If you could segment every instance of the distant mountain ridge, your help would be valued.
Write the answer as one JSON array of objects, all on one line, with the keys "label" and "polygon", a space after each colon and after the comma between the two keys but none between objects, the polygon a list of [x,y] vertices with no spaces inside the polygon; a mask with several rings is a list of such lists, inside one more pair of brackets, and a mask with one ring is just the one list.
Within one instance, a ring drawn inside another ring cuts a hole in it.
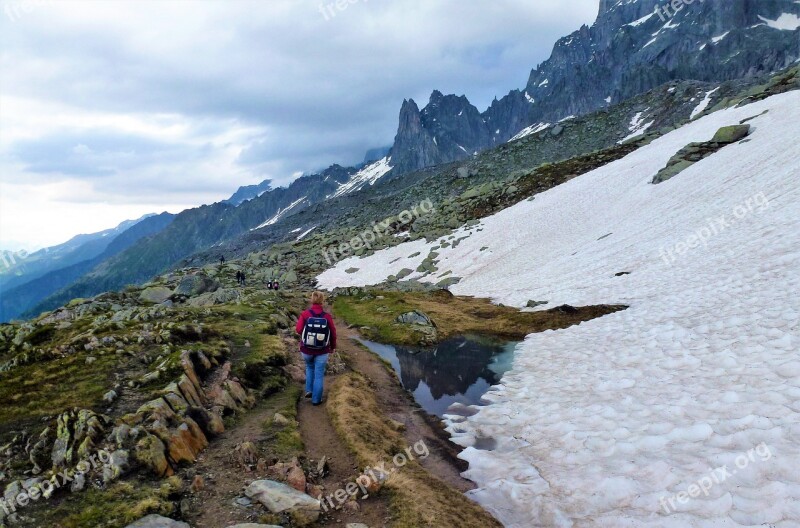
[{"label": "distant mountain ridge", "polygon": [[35,266],[30,273],[16,275],[2,286],[2,295],[0,295],[0,322],[10,320],[18,317],[50,295],[65,287],[108,259],[127,249],[141,239],[159,232],[172,222],[174,215],[165,212],[159,215],[147,215],[137,220],[124,222],[116,228],[91,235],[81,235],[64,244],[35,253],[29,257],[37,259],[31,263]]},{"label": "distant mountain ridge", "polygon": [[506,142],[527,127],[555,123],[567,117],[583,115],[619,102],[674,80],[694,80],[706,82],[719,82],[765,74],[788,67],[800,57],[800,21],[800,4],[794,0],[708,0],[687,4],[671,17],[655,11],[666,3],[659,0],[601,0],[598,18],[591,27],[585,26],[555,43],[551,57],[532,71],[525,89],[512,91],[481,113],[467,99],[434,91],[427,105],[421,111],[413,100],[404,101],[401,108],[397,135],[392,151],[396,173],[408,172],[430,166],[467,158],[475,152]]},{"label": "distant mountain ridge", "polygon": [[271,180],[268,179],[258,184],[245,186],[240,187],[229,199],[222,201],[225,203],[235,206],[237,206],[246,201],[256,198],[265,192],[269,191],[271,188]]}]

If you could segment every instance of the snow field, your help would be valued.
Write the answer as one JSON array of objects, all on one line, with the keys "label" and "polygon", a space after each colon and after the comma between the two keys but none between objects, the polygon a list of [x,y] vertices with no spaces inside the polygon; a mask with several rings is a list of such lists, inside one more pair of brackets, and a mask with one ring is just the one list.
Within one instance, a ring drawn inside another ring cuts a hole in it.
[{"label": "snow field", "polygon": [[[480,296],[521,308],[529,299],[549,301],[549,305],[628,304],[628,310],[567,329],[530,335],[518,349],[512,370],[485,396],[489,405],[449,416],[449,429],[470,465],[465,475],[480,486],[469,494],[509,527],[548,526],[583,526],[732,527],[768,525],[781,528],[800,526],[800,296],[800,93],[792,91],[745,107],[707,115],[614,162],[482,220],[481,225],[455,234],[468,237],[455,248],[439,249],[439,275],[449,270],[463,281],[451,288],[455,294]],[[404,268],[415,269],[434,244],[415,240],[362,259],[347,259],[318,277],[322,287],[374,284]],[[691,142],[709,140],[719,128],[755,116],[749,141],[727,147],[664,183],[651,186],[650,180],[678,150]],[[732,474],[696,497],[680,502],[674,498],[725,465]],[[769,450],[769,458],[757,456],[741,469],[735,461],[760,446]],[[473,448],[476,438],[495,438],[497,447],[490,451]],[[691,237],[716,222],[718,229],[700,243]]]}]

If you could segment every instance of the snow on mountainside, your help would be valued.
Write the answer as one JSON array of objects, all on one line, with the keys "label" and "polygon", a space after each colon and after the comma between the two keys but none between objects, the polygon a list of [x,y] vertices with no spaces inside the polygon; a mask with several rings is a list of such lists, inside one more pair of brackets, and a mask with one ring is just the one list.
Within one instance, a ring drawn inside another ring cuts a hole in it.
[{"label": "snow on mountainside", "polygon": [[582,116],[628,99],[675,80],[694,80],[718,84],[727,80],[749,78],[786,68],[800,58],[800,3],[795,0],[723,0],[679,1],[676,12],[666,0],[602,0],[596,21],[558,40],[549,58],[531,71],[527,85],[493,101],[489,108],[481,113],[465,98],[434,91],[428,104],[420,111],[413,100],[404,103],[401,109],[397,135],[392,152],[396,175],[434,165],[469,158],[472,154],[534,132],[539,123],[555,123],[569,116]]},{"label": "snow on mountainside", "polygon": [[330,196],[334,198],[360,190],[367,185],[373,185],[392,169],[391,162],[391,157],[385,157],[365,167],[355,174],[347,181],[341,184],[339,188]]},{"label": "snow on mountainside", "polygon": [[[550,526],[630,526],[687,527],[800,526],[800,296],[800,157],[796,139],[800,131],[800,92],[790,92],[736,109],[728,109],[705,116],[616,161],[520,203],[455,234],[465,238],[455,249],[422,240],[406,243],[362,259],[347,259],[318,277],[322,287],[374,284],[403,268],[415,268],[433,246],[440,255],[436,280],[447,271],[463,280],[451,289],[456,294],[481,296],[521,308],[529,300],[549,301],[548,306],[625,303],[627,310],[563,330],[532,334],[518,348],[513,368],[486,397],[488,405],[448,416],[450,433],[465,449],[461,456],[471,464],[465,475],[480,486],[469,494],[509,527]],[[663,184],[651,185],[651,179],[677,151],[691,142],[708,141],[720,127],[748,119],[754,130],[748,140],[722,149]],[[473,447],[477,438],[496,440],[494,449]]]},{"label": "snow on mountainside", "polygon": [[296,207],[306,200],[307,196],[303,196],[290,204],[284,208],[282,208],[272,217],[263,223],[256,227],[250,230],[253,231],[272,225],[276,223],[289,212]]}]

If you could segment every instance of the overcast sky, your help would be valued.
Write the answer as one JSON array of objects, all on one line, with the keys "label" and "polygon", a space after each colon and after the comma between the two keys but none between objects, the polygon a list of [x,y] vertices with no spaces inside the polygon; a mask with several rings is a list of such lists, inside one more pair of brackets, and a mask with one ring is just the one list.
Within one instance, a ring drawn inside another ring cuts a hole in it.
[{"label": "overcast sky", "polygon": [[142,1],[1,0],[0,21],[0,248],[51,246],[79,233],[99,231],[149,212],[175,211],[226,198],[240,186],[272,179],[275,185],[285,185],[298,175],[336,164],[351,165],[361,161],[366,149],[392,144],[402,99],[412,97],[423,107],[433,89],[466,96],[481,110],[512,89],[524,87],[530,70],[548,57],[556,40],[597,17],[598,0],[340,0],[341,10],[327,0],[269,0]]}]

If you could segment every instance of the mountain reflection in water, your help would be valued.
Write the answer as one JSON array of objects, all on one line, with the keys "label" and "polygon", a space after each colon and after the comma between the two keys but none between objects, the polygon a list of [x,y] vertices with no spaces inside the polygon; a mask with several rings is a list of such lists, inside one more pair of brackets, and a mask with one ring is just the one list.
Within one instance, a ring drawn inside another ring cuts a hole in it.
[{"label": "mountain reflection in water", "polygon": [[435,349],[430,349],[385,345],[360,339],[363,344],[389,362],[398,374],[403,386],[413,394],[416,400],[427,412],[441,417],[454,402],[469,405],[481,404],[481,398],[491,386],[500,382],[501,376],[511,368],[516,343],[504,342],[477,336],[461,336],[441,342]]}]

